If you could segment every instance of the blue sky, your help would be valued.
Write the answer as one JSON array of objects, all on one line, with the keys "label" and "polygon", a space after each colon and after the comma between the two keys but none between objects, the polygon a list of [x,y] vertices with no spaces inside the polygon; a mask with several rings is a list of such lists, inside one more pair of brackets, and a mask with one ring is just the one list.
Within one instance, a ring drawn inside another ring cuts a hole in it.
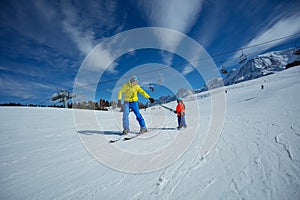
[{"label": "blue sky", "polygon": [[[258,0],[244,1],[232,0],[228,1],[216,0],[163,0],[138,0],[62,1],[9,0],[1,1],[0,28],[0,103],[6,103],[11,102],[27,104],[31,103],[38,104],[42,102],[47,105],[53,103],[48,100],[57,90],[62,88],[72,90],[77,74],[84,60],[97,45],[109,38],[128,30],[145,27],[160,27],[174,30],[186,35],[199,43],[211,56],[226,52],[223,56],[212,57],[218,68],[223,62],[228,68],[237,67],[240,51],[233,51],[245,47],[245,53],[253,55],[267,50],[293,47],[295,41],[299,41],[299,35],[294,36],[257,46],[256,45],[276,39],[300,33],[300,1],[294,0]],[[96,90],[95,99],[102,98],[114,100],[111,92],[116,88],[116,84],[120,78],[134,67],[150,63],[157,63],[174,68],[186,78],[194,89],[201,87],[204,83],[199,74],[181,57],[168,52],[157,49],[145,49],[133,51],[114,60],[113,65],[105,71],[99,82],[95,83]],[[158,85],[160,78],[164,79],[169,75],[162,70],[151,73],[146,81],[140,80],[150,95],[156,98],[171,93],[167,85]],[[181,43],[179,39],[166,36],[159,36],[162,45],[170,45],[175,49]],[[108,59],[113,56],[108,53],[102,55],[101,59]],[[150,91],[147,85],[155,84],[155,92]],[[178,82],[174,77],[174,84]]]}]

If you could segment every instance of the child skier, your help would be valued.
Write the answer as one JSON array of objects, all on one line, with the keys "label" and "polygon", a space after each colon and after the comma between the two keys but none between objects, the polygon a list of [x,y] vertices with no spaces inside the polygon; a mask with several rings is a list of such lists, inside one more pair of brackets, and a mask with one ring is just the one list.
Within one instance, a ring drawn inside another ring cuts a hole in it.
[{"label": "child skier", "polygon": [[173,113],[177,114],[178,122],[178,126],[177,128],[178,130],[184,127],[185,128],[187,127],[185,119],[185,104],[183,102],[182,98],[177,98],[177,103],[178,103],[176,107],[176,111]]}]

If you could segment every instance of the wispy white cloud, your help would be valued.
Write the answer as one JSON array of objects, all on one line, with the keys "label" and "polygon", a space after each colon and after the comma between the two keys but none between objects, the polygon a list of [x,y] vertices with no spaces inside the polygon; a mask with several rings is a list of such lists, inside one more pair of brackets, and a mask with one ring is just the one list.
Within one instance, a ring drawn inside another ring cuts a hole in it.
[{"label": "wispy white cloud", "polygon": [[10,69],[8,67],[0,66],[0,71],[10,71]]},{"label": "wispy white cloud", "polygon": [[[6,59],[14,61],[7,67],[1,66],[0,70],[5,72],[6,76],[1,76],[1,82],[0,89],[3,96],[19,97],[24,99],[37,97],[58,87],[67,88],[73,87],[74,75],[85,56],[106,37],[120,30],[123,26],[118,22],[117,3],[115,0],[89,1],[83,3],[80,1],[40,1],[29,0],[25,3],[11,0],[3,10],[1,14],[0,27],[4,27],[2,34],[3,38],[7,38],[0,42],[3,48],[7,51]],[[97,58],[93,58],[94,62],[105,61],[112,59],[112,51],[109,49],[102,49]],[[107,71],[114,73],[116,64],[114,62]]]},{"label": "wispy white cloud", "polygon": [[[257,36],[244,46],[245,47],[254,46],[258,44],[259,44],[279,38],[292,35],[299,33],[300,33],[300,15],[295,15],[290,17],[279,20],[278,22],[268,29],[266,30],[262,30]],[[256,46],[256,47],[246,51],[249,51],[247,52],[256,51],[265,50],[273,47],[286,41],[290,39],[291,38],[284,38],[286,39],[279,40],[269,43],[265,45]]]},{"label": "wispy white cloud", "polygon": [[79,15],[80,13],[77,7],[76,9],[73,4],[65,0],[62,4],[61,8],[64,18],[62,22],[62,26],[64,31],[68,34],[70,38],[76,45],[80,51],[83,55],[87,55],[93,48],[95,44],[94,43],[95,33],[90,29],[89,28],[87,24],[85,24],[85,20],[81,20]]},{"label": "wispy white cloud", "polygon": [[[199,21],[201,21],[201,25],[197,27],[196,26],[197,31],[196,40],[200,42],[202,46],[207,47],[213,42],[220,33],[224,33],[224,30],[221,30],[224,25],[229,28],[228,20],[228,16],[229,16],[231,12],[228,12],[228,4],[227,2],[225,3],[221,1],[211,1],[205,6],[209,6],[205,9],[209,9],[209,12],[204,12],[204,14],[199,16]],[[244,9],[240,9],[244,12],[246,11],[245,7]],[[241,3],[243,2],[242,0]]]},{"label": "wispy white cloud", "polygon": [[184,70],[182,72],[183,75],[186,75],[194,71],[196,69],[192,66],[190,65],[186,65],[188,66],[185,66]]},{"label": "wispy white cloud", "polygon": [[116,69],[115,68],[118,64],[114,61],[116,56],[113,55],[117,52],[113,52],[110,48],[105,48],[98,46],[98,47],[94,49],[93,53],[89,55],[87,62],[85,64],[86,69],[93,72],[102,71],[106,71],[114,74],[118,73]]},{"label": "wispy white cloud", "polygon": [[16,78],[15,76],[11,76],[1,75],[0,77],[1,89],[0,96],[6,96],[19,98],[26,99],[34,99],[39,98],[40,94],[41,95],[42,91],[48,91],[52,89],[49,85],[44,84],[34,81],[30,81],[24,78],[20,78],[20,77]]},{"label": "wispy white cloud", "polygon": [[[10,45],[6,48],[11,48],[12,54],[8,55],[11,57],[16,56],[25,56],[39,62],[54,62],[52,66],[61,68],[63,67],[69,68],[75,65],[64,65],[59,58],[67,57],[69,61],[78,59],[87,56],[95,46],[104,39],[106,34],[119,31],[122,25],[118,24],[117,13],[117,3],[113,0],[104,0],[100,2],[96,1],[88,1],[83,4],[79,1],[74,2],[68,1],[51,2],[47,1],[38,1],[28,0],[26,4],[15,1],[10,1],[10,9],[3,14],[3,20],[0,21],[0,26],[10,30],[17,34],[17,40],[13,41],[15,46]],[[111,58],[109,50],[101,56],[106,55]],[[4,41],[3,44],[9,44]],[[78,63],[75,64],[78,68]]]},{"label": "wispy white cloud", "polygon": [[[162,1],[160,0],[150,1],[141,1],[140,6],[144,9],[149,22],[149,26],[154,26],[167,28],[175,30],[185,34],[189,32],[195,23],[199,14],[201,10],[203,1],[195,0],[181,1],[183,0],[166,0]],[[175,51],[182,38],[175,35],[166,35],[161,33],[157,36],[163,48],[166,47]],[[171,58],[166,58],[165,60],[168,65]]]},{"label": "wispy white cloud", "polygon": [[70,37],[75,43],[78,48],[83,55],[86,55],[93,49],[94,45],[94,33],[91,31],[86,30],[86,31],[83,32],[79,30],[79,27],[74,26],[67,20],[66,19],[63,23],[63,27],[66,33],[68,33]]},{"label": "wispy white cloud", "polygon": [[[297,14],[289,17],[282,18],[274,24],[273,25],[269,25],[267,29],[263,29],[249,42],[241,47],[241,48],[245,49],[243,50],[245,54],[249,54],[254,53],[256,54],[260,52],[265,51],[271,48],[281,44],[291,39],[290,37],[286,37],[286,36],[290,36],[295,34],[300,33],[300,15],[298,14]],[[229,59],[229,61],[239,57],[241,54],[241,52],[237,52],[234,56]],[[263,43],[274,40],[276,41],[264,44]],[[284,38],[283,39],[277,40],[275,40],[280,38]],[[246,47],[252,47],[250,48],[246,49],[248,48]],[[259,45],[262,44],[264,45]]]},{"label": "wispy white cloud", "polygon": [[203,1],[195,0],[189,0],[185,1],[179,0],[166,0],[162,1],[156,0],[149,4],[149,1],[145,1],[144,7],[146,7],[146,11],[150,21],[150,25],[157,26],[172,29],[183,33],[187,33],[194,24],[201,10]]},{"label": "wispy white cloud", "polygon": [[[82,55],[87,56],[98,45],[101,40],[106,39],[100,33],[93,29],[94,22],[90,22],[87,20],[82,20],[81,16],[81,12],[76,8],[69,2],[64,2],[62,5],[62,10],[65,17],[62,23],[64,31],[68,34],[71,39],[76,45],[82,54]],[[114,20],[116,9],[116,4],[112,1],[107,1],[106,7],[100,6],[104,4],[102,4],[89,2],[87,5],[87,10],[97,11],[97,13],[91,13],[91,15],[98,19],[98,23],[97,24],[107,31],[109,31],[117,26],[116,25]],[[90,57],[89,65],[88,69],[92,71],[99,70],[99,67],[104,69],[107,67],[101,64],[101,62],[107,63],[109,61],[113,59],[113,53],[110,49],[96,48],[97,56]],[[109,69],[108,67],[108,72],[116,73],[115,68],[116,64],[113,64]],[[95,53],[91,54],[95,56]]]}]

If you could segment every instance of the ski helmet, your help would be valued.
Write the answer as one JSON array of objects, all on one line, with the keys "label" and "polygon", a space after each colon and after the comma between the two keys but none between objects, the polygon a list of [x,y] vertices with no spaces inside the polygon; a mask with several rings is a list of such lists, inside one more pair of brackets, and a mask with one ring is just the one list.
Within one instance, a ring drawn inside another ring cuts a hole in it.
[{"label": "ski helmet", "polygon": [[131,83],[138,81],[138,80],[137,76],[132,76],[130,80]]}]

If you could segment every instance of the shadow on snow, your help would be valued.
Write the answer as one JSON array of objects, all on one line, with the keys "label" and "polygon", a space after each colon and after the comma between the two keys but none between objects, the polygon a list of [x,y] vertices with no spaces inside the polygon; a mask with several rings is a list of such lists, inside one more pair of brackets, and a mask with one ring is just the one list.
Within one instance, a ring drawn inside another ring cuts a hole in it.
[{"label": "shadow on snow", "polygon": [[[91,130],[83,130],[81,131],[77,131],[77,133],[85,135],[93,135],[97,134],[104,135],[119,135],[119,136],[123,135],[122,131],[107,131]],[[156,130],[177,130],[177,128],[167,127],[163,127],[165,128],[148,128],[149,131]]]},{"label": "shadow on snow", "polygon": [[105,131],[89,130],[85,130],[81,131],[77,131],[77,133],[87,135],[93,135],[97,134],[104,135],[120,135],[124,134],[120,131]]}]

